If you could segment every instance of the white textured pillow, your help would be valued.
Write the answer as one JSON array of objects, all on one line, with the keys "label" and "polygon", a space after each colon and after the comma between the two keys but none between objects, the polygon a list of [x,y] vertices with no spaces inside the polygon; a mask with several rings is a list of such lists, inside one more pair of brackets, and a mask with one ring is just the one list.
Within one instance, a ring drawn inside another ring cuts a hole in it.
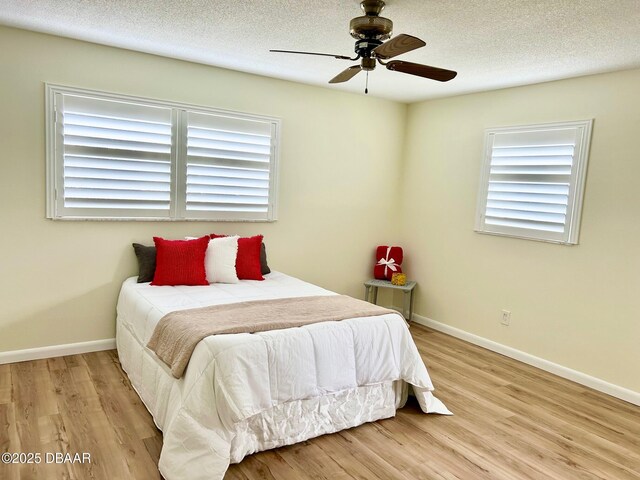
[{"label": "white textured pillow", "polygon": [[208,283],[238,283],[238,279],[236,271],[236,261],[238,249],[238,236],[231,236],[229,237],[216,238],[210,240],[205,256],[205,264],[207,279]]},{"label": "white textured pillow", "polygon": [[[209,283],[238,283],[239,280],[236,271],[236,263],[238,248],[238,242],[239,236],[230,236],[210,239],[205,255],[205,260],[206,278]],[[197,239],[199,237],[190,237],[188,236],[184,239],[189,240]]]},{"label": "white textured pillow", "polygon": [[[235,235],[231,237],[226,237],[212,238],[209,242],[204,258],[204,267],[207,272],[207,282],[212,283],[238,283],[238,275],[236,272],[236,260],[238,256],[238,243],[239,235]],[[194,240],[199,237],[183,237],[187,240]],[[222,242],[219,240],[227,240]]]}]

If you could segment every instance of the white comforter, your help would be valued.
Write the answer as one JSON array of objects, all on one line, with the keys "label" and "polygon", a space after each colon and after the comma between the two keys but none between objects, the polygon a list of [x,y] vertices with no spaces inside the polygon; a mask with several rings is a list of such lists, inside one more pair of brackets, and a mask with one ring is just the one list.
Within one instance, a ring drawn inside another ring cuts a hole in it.
[{"label": "white comforter", "polygon": [[314,324],[305,327],[259,333],[210,336],[197,345],[183,379],[173,379],[168,369],[146,346],[155,326],[164,315],[172,311],[216,304],[262,299],[333,294],[327,290],[274,271],[263,282],[253,281],[197,287],[153,287],[148,284],[137,284],[135,276],[124,282],[117,305],[117,342],[121,363],[164,436],[159,468],[166,480],[191,479],[222,479],[230,461],[238,462],[249,453],[292,443],[393,415],[406,396],[406,384],[411,384],[424,412],[448,414],[447,408],[432,395],[433,386],[403,318],[394,314]]}]

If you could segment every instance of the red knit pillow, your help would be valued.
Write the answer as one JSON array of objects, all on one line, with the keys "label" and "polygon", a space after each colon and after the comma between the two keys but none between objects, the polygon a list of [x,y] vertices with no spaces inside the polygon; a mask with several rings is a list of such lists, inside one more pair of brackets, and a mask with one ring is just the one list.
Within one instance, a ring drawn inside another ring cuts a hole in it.
[{"label": "red knit pillow", "polygon": [[157,251],[156,260],[156,268],[153,280],[150,284],[159,286],[166,285],[208,285],[204,261],[207,248],[210,238],[205,236],[194,240],[168,240],[158,237],[153,237]]},{"label": "red knit pillow", "polygon": [[[238,251],[236,261],[236,272],[239,279],[250,280],[263,280],[260,258],[260,254],[263,236],[261,235],[250,237],[242,237],[238,239]],[[226,235],[211,234],[210,237],[215,238],[225,237]]]}]

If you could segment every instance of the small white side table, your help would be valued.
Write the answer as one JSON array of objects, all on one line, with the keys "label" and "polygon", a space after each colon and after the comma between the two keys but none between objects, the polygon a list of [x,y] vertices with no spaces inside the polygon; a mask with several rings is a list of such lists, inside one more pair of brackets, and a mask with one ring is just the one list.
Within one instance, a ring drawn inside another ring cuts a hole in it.
[{"label": "small white side table", "polygon": [[364,283],[365,289],[365,301],[376,304],[377,302],[378,287],[389,288],[403,291],[404,296],[403,309],[402,314],[407,321],[410,321],[412,317],[413,307],[413,292],[416,285],[416,281],[409,281],[404,285],[401,286],[392,284],[391,282],[386,280],[370,279]]}]

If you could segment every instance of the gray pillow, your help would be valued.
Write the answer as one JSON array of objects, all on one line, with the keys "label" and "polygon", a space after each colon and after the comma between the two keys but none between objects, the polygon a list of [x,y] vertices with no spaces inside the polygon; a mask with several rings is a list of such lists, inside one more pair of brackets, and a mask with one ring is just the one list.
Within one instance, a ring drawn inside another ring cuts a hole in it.
[{"label": "gray pillow", "polygon": [[154,281],[153,280],[156,268],[156,246],[146,246],[136,243],[132,243],[137,258],[139,271],[137,283],[141,283]]},{"label": "gray pillow", "polygon": [[260,257],[261,273],[263,275],[271,273],[271,271],[267,263],[266,248],[264,243],[261,244]]}]

